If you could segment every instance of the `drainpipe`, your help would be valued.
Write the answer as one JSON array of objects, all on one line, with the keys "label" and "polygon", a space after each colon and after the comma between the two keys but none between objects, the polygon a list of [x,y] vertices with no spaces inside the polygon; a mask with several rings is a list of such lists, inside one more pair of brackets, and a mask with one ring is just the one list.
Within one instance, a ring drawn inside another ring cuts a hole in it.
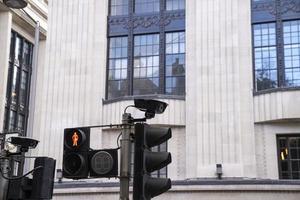
[{"label": "drainpipe", "polygon": [[39,21],[36,21],[35,34],[35,38],[33,54],[32,67],[31,81],[30,88],[30,102],[28,98],[29,106],[29,110],[30,110],[28,119],[29,119],[28,123],[27,132],[27,136],[30,138],[32,138],[33,133],[33,126],[35,106],[36,94],[36,85],[37,79],[38,59],[39,46],[40,32],[40,25]]},{"label": "drainpipe", "polygon": [[[35,37],[33,53],[32,66],[32,70],[30,88],[29,92],[30,94],[30,101],[28,96],[27,102],[29,103],[29,110],[28,119],[27,132],[26,130],[27,135],[26,137],[32,138],[33,136],[33,128],[35,111],[36,93],[37,74],[38,66],[38,55],[39,49],[40,29],[40,25],[39,21],[36,21],[32,19],[36,23],[35,30]],[[25,161],[24,168],[26,169],[23,171],[28,171],[30,162]]]}]

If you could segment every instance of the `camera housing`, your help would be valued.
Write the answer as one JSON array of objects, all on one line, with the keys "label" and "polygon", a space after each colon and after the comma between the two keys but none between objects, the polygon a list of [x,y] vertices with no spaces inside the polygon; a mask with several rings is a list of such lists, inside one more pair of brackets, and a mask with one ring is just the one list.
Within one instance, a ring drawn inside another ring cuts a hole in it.
[{"label": "camera housing", "polygon": [[156,100],[138,99],[134,99],[134,106],[140,110],[145,112],[145,117],[148,119],[154,118],[155,114],[159,114],[163,113],[168,105],[167,103],[160,101]]},{"label": "camera housing", "polygon": [[39,142],[39,141],[34,139],[20,136],[16,137],[10,137],[9,140],[10,143],[19,147],[20,147],[20,151],[23,152],[27,152],[29,148],[35,148]]}]

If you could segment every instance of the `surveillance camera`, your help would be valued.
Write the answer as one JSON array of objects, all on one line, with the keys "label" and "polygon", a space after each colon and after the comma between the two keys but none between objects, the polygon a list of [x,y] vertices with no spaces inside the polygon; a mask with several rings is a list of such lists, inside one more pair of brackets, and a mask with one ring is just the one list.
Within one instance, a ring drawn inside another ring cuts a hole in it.
[{"label": "surveillance camera", "polygon": [[154,114],[159,114],[163,113],[168,105],[167,103],[155,100],[136,99],[135,99],[134,102],[135,107],[142,111],[146,112],[145,115],[148,119],[152,118],[156,115]]},{"label": "surveillance camera", "polygon": [[21,152],[27,152],[29,148],[35,148],[39,142],[40,141],[31,138],[23,137],[10,137],[9,140],[10,143],[12,144],[20,147]]}]

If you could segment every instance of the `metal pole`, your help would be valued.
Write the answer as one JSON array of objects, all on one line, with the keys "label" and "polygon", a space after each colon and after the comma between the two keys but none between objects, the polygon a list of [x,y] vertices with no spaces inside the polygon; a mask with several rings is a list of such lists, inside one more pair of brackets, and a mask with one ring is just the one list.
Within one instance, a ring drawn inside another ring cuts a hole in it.
[{"label": "metal pole", "polygon": [[30,90],[30,97],[29,106],[30,110],[28,124],[27,133],[27,137],[32,137],[33,133],[33,127],[35,106],[36,94],[36,84],[37,80],[38,62],[39,43],[40,37],[40,25],[39,21],[36,21],[35,32],[35,39],[33,52],[32,67],[32,72]]},{"label": "metal pole", "polygon": [[130,137],[131,129],[132,122],[130,121],[131,117],[132,116],[128,113],[124,113],[122,117],[122,122],[124,126],[122,130],[121,149],[121,160],[120,179],[120,200],[129,200],[129,190],[130,172],[131,152],[131,141]]},{"label": "metal pole", "polygon": [[[35,112],[36,93],[37,73],[39,69],[38,68],[38,61],[40,33],[40,25],[39,21],[36,21],[30,17],[36,24],[35,29],[35,39],[33,52],[32,67],[32,72],[30,88],[30,102],[28,96],[29,108],[28,124],[26,134],[26,136],[32,138],[33,136],[33,126],[35,119],[34,120]],[[23,160],[21,166],[22,164],[22,168],[21,172],[30,170],[29,169],[30,163],[31,162]]]}]

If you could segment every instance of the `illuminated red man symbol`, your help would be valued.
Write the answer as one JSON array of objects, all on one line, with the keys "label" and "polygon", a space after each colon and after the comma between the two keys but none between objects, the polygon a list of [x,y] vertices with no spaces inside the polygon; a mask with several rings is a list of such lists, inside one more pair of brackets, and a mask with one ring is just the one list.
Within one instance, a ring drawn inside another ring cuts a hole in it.
[{"label": "illuminated red man symbol", "polygon": [[72,135],[73,146],[78,146],[78,141],[79,137],[77,133],[78,132],[74,132],[73,137]]}]

